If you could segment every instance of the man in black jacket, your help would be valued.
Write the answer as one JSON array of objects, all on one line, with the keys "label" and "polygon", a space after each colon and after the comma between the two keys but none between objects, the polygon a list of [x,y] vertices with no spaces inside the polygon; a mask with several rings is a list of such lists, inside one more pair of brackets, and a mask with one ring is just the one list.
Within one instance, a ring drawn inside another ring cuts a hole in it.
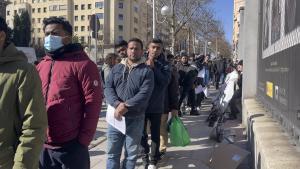
[{"label": "man in black jacket", "polygon": [[174,64],[173,63],[174,57],[172,54],[168,54],[167,57],[168,61],[172,64],[172,68],[171,79],[169,83],[166,91],[164,107],[164,112],[161,117],[160,136],[160,155],[161,157],[166,153],[168,140],[167,124],[169,112],[171,112],[173,117],[178,115],[178,105],[179,93],[178,74],[177,70]]},{"label": "man in black jacket", "polygon": [[237,114],[240,113],[240,112],[242,108],[241,100],[242,96],[242,88],[243,70],[243,60],[242,60],[240,61],[239,61],[236,67],[237,70],[239,74],[238,80],[236,85],[235,86],[235,91],[229,104],[231,112],[230,115],[230,119],[237,119]]},{"label": "man in black jacket", "polygon": [[[148,57],[146,63],[154,72],[154,76],[155,82],[154,89],[151,96],[148,107],[147,106],[145,117],[145,121],[144,134],[142,138],[141,144],[143,148],[143,161],[146,168],[155,169],[160,156],[159,150],[160,142],[160,122],[161,116],[164,110],[164,105],[165,91],[171,78],[171,70],[170,65],[165,59],[164,55],[162,54],[163,44],[160,39],[153,39],[148,46]],[[150,153],[150,148],[148,144],[147,124],[148,120],[150,122],[151,138],[151,153]]]},{"label": "man in black jacket", "polygon": [[[197,72],[196,68],[192,67],[188,62],[188,58],[186,54],[183,54],[181,58],[181,62],[176,65],[179,75],[180,96],[178,107],[179,110],[184,99],[188,96],[189,96],[189,101],[191,108],[191,115],[199,115],[199,114],[196,109],[195,102],[195,92],[194,87],[195,89],[194,83],[196,79],[197,75],[198,72]],[[182,112],[179,112],[179,114],[180,116]]]},{"label": "man in black jacket", "polygon": [[221,79],[222,74],[223,75],[223,79],[225,78],[224,75],[225,77],[226,61],[222,56],[216,60],[214,65],[215,67],[215,83],[216,89],[219,89],[219,83]]}]

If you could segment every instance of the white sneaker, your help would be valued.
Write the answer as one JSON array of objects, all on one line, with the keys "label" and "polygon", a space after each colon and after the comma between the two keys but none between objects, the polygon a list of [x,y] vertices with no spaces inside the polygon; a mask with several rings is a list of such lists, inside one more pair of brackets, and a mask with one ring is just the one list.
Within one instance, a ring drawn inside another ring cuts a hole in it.
[{"label": "white sneaker", "polygon": [[148,166],[148,169],[156,169],[158,168],[154,165],[152,164]]}]

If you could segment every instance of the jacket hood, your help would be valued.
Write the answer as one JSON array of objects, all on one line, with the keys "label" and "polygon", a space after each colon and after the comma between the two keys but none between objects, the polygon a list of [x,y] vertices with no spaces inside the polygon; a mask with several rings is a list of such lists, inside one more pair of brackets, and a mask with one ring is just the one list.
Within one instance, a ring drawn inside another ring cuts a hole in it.
[{"label": "jacket hood", "polygon": [[1,50],[0,48],[0,64],[4,64],[8,62],[19,61],[27,61],[27,58],[24,53],[18,50],[17,49],[13,43],[10,44],[5,48]]},{"label": "jacket hood", "polygon": [[145,57],[141,57],[141,58],[138,62],[133,64],[133,65],[130,66],[128,63],[128,58],[124,58],[121,60],[121,64],[122,64],[130,68],[132,68],[136,67],[141,64],[146,62],[146,58]]}]

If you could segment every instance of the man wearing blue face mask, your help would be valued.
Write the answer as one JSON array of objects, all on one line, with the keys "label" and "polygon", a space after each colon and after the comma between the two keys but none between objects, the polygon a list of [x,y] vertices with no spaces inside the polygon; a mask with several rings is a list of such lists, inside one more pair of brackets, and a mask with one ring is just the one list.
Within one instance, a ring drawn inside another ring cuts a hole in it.
[{"label": "man wearing blue face mask", "polygon": [[44,20],[44,31],[45,35],[44,44],[46,55],[37,67],[42,83],[42,88],[48,116],[48,121],[47,138],[42,152],[40,156],[40,169],[58,169],[62,168],[77,169],[89,169],[90,162],[88,150],[88,146],[93,138],[97,124],[102,101],[102,89],[100,77],[97,67],[88,57],[80,44],[71,43],[72,31],[72,27],[69,22],[62,18],[52,17]]}]

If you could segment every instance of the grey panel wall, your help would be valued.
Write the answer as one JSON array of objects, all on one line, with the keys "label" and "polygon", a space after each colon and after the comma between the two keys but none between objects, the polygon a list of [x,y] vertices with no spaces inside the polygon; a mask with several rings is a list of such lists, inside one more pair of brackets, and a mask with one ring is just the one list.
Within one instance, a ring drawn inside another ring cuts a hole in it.
[{"label": "grey panel wall", "polygon": [[258,60],[258,75],[257,94],[265,104],[268,107],[273,111],[277,113],[279,120],[295,133],[297,131],[300,136],[300,57],[300,0],[261,0],[261,11],[262,15],[260,19],[260,44],[261,51]]}]

